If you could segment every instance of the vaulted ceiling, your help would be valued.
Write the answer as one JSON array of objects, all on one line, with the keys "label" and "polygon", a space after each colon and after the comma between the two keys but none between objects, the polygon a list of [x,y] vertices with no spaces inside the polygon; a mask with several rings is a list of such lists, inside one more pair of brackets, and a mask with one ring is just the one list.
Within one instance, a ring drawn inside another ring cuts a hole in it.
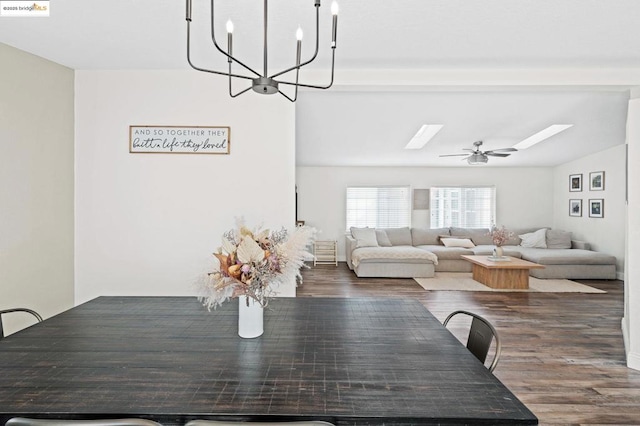
[{"label": "vaulted ceiling", "polygon": [[[460,159],[437,157],[444,153],[456,153],[482,138],[487,149],[508,147],[551,124],[574,124],[572,128],[536,146],[506,158],[490,159],[490,165],[531,166],[552,165],[624,143],[627,89],[640,84],[640,2],[633,0],[394,0],[340,0],[335,87],[326,92],[304,91],[297,104],[297,162],[306,165],[460,165]],[[0,18],[0,41],[77,70],[166,69],[187,69],[185,2],[172,0],[51,1],[49,18]],[[313,43],[313,0],[272,0],[269,4],[269,67],[275,70],[291,66],[295,55],[295,30],[300,24],[305,32],[303,56],[310,56]],[[255,0],[218,0],[216,6],[218,38],[225,41],[224,22],[230,17],[235,23],[234,52],[256,68],[262,68],[262,2]],[[193,57],[201,65],[225,69],[226,61],[212,50],[209,33],[209,1],[193,0]],[[300,78],[324,81],[323,71],[328,67],[330,27],[329,0],[324,0],[321,10],[320,58]],[[443,130],[422,150],[408,153],[403,147],[422,124],[444,124]]]}]

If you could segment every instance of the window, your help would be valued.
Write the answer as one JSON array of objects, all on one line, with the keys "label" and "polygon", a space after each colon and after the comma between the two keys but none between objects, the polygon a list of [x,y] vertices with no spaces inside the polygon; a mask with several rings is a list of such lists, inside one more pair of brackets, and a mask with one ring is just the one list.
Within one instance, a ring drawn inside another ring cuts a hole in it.
[{"label": "window", "polygon": [[409,186],[400,186],[398,187],[347,187],[346,206],[346,227],[348,231],[352,227],[367,227],[390,228],[410,226],[410,190]]},{"label": "window", "polygon": [[435,187],[430,189],[431,223],[431,228],[453,227],[470,228],[490,228],[495,222],[495,207],[496,191],[494,186],[466,186],[462,187]]}]

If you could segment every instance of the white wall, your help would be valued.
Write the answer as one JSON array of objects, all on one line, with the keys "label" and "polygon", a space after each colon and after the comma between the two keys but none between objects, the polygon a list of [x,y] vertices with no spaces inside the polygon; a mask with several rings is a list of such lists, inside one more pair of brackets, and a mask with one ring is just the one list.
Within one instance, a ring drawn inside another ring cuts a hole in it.
[{"label": "white wall", "polygon": [[[263,224],[269,227],[294,226],[295,160],[294,128],[295,118],[294,106],[283,98],[249,93],[233,100],[226,95],[226,79],[193,71],[77,71],[76,79],[76,303],[101,295],[182,295],[195,294],[190,282],[206,269],[211,270],[216,262],[210,254],[219,247],[222,233],[234,226],[236,217],[244,217],[249,225]],[[129,154],[128,149],[128,125],[231,126],[231,155]],[[296,289],[287,289],[284,294],[293,295]]]},{"label": "white wall", "polygon": [[628,161],[628,199],[626,219],[627,227],[625,285],[625,310],[622,322],[623,334],[625,340],[627,355],[627,365],[640,371],[640,226],[640,184],[640,127],[640,88],[636,88],[629,103],[629,107],[627,131]]},{"label": "white wall", "polygon": [[[554,216],[553,227],[570,231],[574,239],[589,242],[594,250],[612,255],[617,258],[617,269],[621,280],[624,270],[625,244],[625,145],[620,145],[596,154],[590,155],[555,168],[553,188],[554,200]],[[603,191],[589,191],[589,173],[598,171],[605,171],[605,183]],[[604,218],[595,218],[589,217],[589,199],[604,199]],[[583,188],[581,192],[569,192],[569,176],[573,174],[583,174]],[[582,217],[575,217],[569,216],[569,199],[582,199]]]},{"label": "white wall", "polygon": [[[74,117],[73,90],[74,71],[67,68],[0,43],[1,82],[0,87],[0,178],[0,302],[0,309],[14,307],[29,307],[47,318],[73,306],[73,136]],[[7,316],[6,328],[7,334],[32,323],[34,319],[26,316]]]},{"label": "white wall", "polygon": [[[346,187],[354,185],[410,185],[412,189],[427,188],[439,185],[496,185],[497,197],[497,223],[508,227],[551,226],[553,221],[553,198],[549,195],[553,179],[553,172],[551,168],[495,168],[477,166],[460,168],[396,167],[296,167],[296,181],[298,193],[298,218],[321,231],[318,238],[323,239],[337,239],[339,259],[345,261],[344,238],[346,225],[345,210]],[[429,228],[429,211],[425,210],[413,211],[412,226]]]}]

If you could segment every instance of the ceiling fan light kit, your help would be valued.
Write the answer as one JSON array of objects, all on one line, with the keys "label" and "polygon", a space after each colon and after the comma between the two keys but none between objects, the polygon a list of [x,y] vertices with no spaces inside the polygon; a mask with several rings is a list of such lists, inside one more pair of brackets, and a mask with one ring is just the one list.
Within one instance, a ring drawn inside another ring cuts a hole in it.
[{"label": "ceiling fan light kit", "polygon": [[475,153],[466,158],[469,165],[480,165],[485,164],[489,161],[487,156],[480,153]]},{"label": "ceiling fan light kit", "polygon": [[[299,26],[296,32],[296,65],[268,76],[268,48],[267,37],[268,15],[268,0],[263,1],[263,72],[259,73],[241,61],[233,55],[233,37],[234,25],[229,19],[226,24],[227,36],[227,51],[221,48],[215,36],[215,1],[211,0],[211,37],[214,45],[219,52],[226,56],[229,70],[225,72],[208,69],[194,65],[191,59],[190,48],[191,25],[192,19],[192,0],[186,0],[187,42],[187,60],[190,66],[196,70],[209,73],[227,76],[229,83],[229,95],[234,98],[252,89],[254,91],[261,94],[272,94],[279,93],[292,102],[296,102],[299,87],[319,89],[327,89],[332,86],[334,79],[335,50],[337,45],[337,28],[338,4],[334,1],[331,7],[332,18],[331,45],[331,52],[332,58],[331,63],[330,82],[325,85],[319,85],[303,84],[299,82],[299,73],[301,68],[309,64],[315,60],[319,51],[319,9],[321,5],[321,0],[314,0],[316,24],[315,51],[311,58],[303,62],[301,57],[303,32]],[[250,80],[251,86],[233,94],[232,83],[233,79]],[[295,70],[295,81],[288,81],[275,78]],[[280,85],[288,85],[294,88],[294,96],[289,96],[280,90]],[[244,74],[232,73],[232,63],[238,64],[250,75]]]},{"label": "ceiling fan light kit", "polygon": [[473,143],[474,149],[463,149],[467,151],[471,151],[471,153],[451,154],[439,155],[443,157],[464,156],[463,160],[467,160],[468,164],[472,165],[476,165],[487,164],[489,156],[498,157],[508,157],[512,151],[516,153],[517,149],[512,147],[508,148],[503,148],[491,150],[483,151],[479,150],[483,143],[482,141],[477,141]]}]

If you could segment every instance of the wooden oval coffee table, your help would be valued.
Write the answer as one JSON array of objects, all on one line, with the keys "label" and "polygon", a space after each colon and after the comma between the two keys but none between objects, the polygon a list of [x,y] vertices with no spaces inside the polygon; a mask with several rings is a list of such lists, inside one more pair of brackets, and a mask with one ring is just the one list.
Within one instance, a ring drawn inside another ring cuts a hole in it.
[{"label": "wooden oval coffee table", "polygon": [[529,289],[529,269],[541,269],[545,266],[513,257],[505,256],[509,260],[499,261],[490,260],[490,256],[470,255],[461,255],[462,258],[473,264],[473,279],[489,287],[497,289]]}]

